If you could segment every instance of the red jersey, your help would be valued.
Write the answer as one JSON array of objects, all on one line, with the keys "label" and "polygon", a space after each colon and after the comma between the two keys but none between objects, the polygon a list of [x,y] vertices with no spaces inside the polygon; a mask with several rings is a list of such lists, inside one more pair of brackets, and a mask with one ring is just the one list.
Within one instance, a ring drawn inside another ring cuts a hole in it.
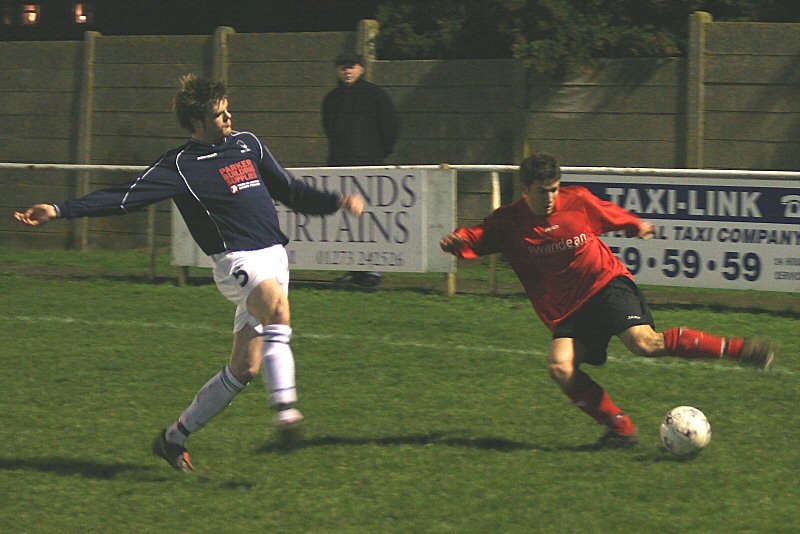
[{"label": "red jersey", "polygon": [[632,278],[631,273],[598,236],[606,232],[624,230],[628,236],[637,235],[640,222],[638,217],[613,203],[601,200],[584,187],[573,185],[560,188],[553,214],[542,216],[534,215],[524,199],[502,207],[489,214],[482,224],[472,228],[458,228],[455,233],[466,239],[468,244],[461,251],[461,257],[471,258],[499,252],[505,255],[519,278],[536,312],[551,331],[562,320],[575,311],[617,276],[624,275]]}]

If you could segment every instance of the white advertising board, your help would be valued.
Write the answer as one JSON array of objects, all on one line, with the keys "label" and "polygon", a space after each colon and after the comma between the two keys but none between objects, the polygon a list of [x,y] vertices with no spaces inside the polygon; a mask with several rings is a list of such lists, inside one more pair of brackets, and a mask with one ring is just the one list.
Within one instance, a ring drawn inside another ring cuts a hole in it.
[{"label": "white advertising board", "polygon": [[[454,229],[456,222],[456,200],[455,169],[398,169],[360,170],[353,168],[309,168],[291,170],[295,177],[315,187],[344,194],[358,193],[365,198],[367,206],[360,219],[341,211],[326,217],[302,215],[280,204],[276,205],[282,230],[289,240],[287,247],[291,268],[314,270],[374,270],[384,272],[451,272],[455,270],[455,258],[441,252],[438,247],[439,238]],[[194,243],[179,213],[173,204],[172,229],[172,259],[174,264],[182,266],[211,267],[211,262]]]},{"label": "white advertising board", "polygon": [[650,240],[631,239],[612,234],[604,236],[604,240],[632,272],[640,284],[800,292],[800,181],[720,178],[658,177],[564,174],[561,184],[578,183],[585,186],[602,199],[613,202],[651,222],[656,226],[656,235]]}]

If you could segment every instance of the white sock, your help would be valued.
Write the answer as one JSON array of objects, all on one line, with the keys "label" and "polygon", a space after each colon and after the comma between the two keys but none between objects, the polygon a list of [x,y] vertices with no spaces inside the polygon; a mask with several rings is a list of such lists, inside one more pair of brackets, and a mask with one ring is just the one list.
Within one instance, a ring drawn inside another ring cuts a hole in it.
[{"label": "white sock", "polygon": [[169,427],[166,434],[167,441],[181,445],[185,442],[189,434],[198,430],[230,404],[235,396],[242,391],[246,384],[241,384],[232,374],[227,364],[220,372],[213,377],[199,390],[191,404],[181,415],[178,420]]},{"label": "white sock", "polygon": [[264,326],[260,335],[264,336],[263,363],[262,370],[265,384],[270,393],[270,400],[273,405],[295,403],[297,399],[295,376],[295,364],[293,354],[289,344],[291,339],[292,331],[291,326],[278,324]]}]

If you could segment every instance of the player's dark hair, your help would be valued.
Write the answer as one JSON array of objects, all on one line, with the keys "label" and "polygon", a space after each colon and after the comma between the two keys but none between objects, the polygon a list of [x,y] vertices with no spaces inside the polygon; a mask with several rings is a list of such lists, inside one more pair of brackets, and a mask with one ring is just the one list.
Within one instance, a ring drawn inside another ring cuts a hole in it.
[{"label": "player's dark hair", "polygon": [[180,77],[180,87],[174,99],[173,108],[177,117],[179,124],[190,133],[194,133],[194,126],[192,121],[197,120],[202,121],[206,113],[211,111],[218,102],[227,97],[227,88],[223,82],[211,80],[189,73]]},{"label": "player's dark hair", "polygon": [[547,182],[559,180],[561,176],[561,169],[556,159],[552,155],[545,153],[541,153],[531,155],[523,160],[520,165],[519,177],[523,185],[529,186],[534,182]]}]

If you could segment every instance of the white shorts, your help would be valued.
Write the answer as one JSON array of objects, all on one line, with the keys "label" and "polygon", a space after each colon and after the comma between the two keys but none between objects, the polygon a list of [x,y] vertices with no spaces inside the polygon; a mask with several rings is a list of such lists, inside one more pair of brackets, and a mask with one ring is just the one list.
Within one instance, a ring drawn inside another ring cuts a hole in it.
[{"label": "white shorts", "polygon": [[214,263],[213,276],[217,287],[224,297],[237,304],[233,328],[234,333],[249,325],[255,327],[259,325],[259,321],[246,310],[246,300],[252,290],[264,280],[276,279],[288,295],[289,277],[289,266],[287,253],[282,245],[274,245],[264,249],[245,251],[237,251],[217,254],[210,256]]}]

